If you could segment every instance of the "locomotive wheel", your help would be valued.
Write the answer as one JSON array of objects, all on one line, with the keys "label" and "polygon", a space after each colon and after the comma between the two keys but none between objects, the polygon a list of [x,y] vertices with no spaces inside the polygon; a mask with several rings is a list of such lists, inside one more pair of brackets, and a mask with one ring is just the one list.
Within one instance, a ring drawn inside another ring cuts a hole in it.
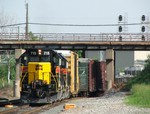
[{"label": "locomotive wheel", "polygon": [[48,103],[52,103],[52,100],[50,91],[48,91],[46,95],[47,101]]},{"label": "locomotive wheel", "polygon": [[63,94],[63,93],[62,89],[60,89],[57,94],[57,99],[58,101],[62,100]]},{"label": "locomotive wheel", "polygon": [[52,100],[50,96],[48,97],[47,95],[47,101],[48,103],[52,103]]}]

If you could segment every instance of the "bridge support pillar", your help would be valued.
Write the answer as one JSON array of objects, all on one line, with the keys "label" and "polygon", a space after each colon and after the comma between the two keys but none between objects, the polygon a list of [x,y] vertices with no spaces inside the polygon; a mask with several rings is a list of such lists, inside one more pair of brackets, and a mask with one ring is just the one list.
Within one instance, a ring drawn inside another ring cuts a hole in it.
[{"label": "bridge support pillar", "polygon": [[112,49],[107,49],[106,52],[106,69],[107,79],[106,77],[107,85],[107,90],[111,89],[113,87],[114,81],[114,50]]},{"label": "bridge support pillar", "polygon": [[20,57],[23,52],[24,54],[24,50],[22,49],[15,49],[15,53],[16,65],[16,78],[14,82],[14,97],[20,98],[20,82],[21,68],[21,62],[19,57]]}]

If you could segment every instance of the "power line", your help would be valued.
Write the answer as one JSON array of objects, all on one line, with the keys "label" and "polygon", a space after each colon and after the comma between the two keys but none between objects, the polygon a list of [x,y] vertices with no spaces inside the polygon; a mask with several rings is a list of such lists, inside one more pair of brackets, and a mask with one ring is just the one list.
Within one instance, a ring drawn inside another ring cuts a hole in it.
[{"label": "power line", "polygon": [[[56,24],[42,23],[28,23],[30,25],[37,25],[50,26],[84,26],[82,27],[87,26],[96,26],[94,27],[99,26],[113,26],[126,25],[130,25],[128,26],[133,25],[140,25],[144,23],[127,23],[123,24],[125,23],[121,24],[90,24],[92,25],[86,24]],[[19,23],[17,24],[12,24],[8,25],[0,26],[1,28],[5,27],[16,26],[20,25],[24,25],[27,23]],[[149,24],[149,22],[145,22],[144,24]]]},{"label": "power line", "polygon": [[17,26],[27,24],[25,23],[18,23],[16,24],[12,24],[0,26],[0,28],[6,27]]},{"label": "power line", "polygon": [[[126,24],[95,24],[94,25],[92,24],[93,25],[84,24],[86,25],[82,24],[55,24],[41,23],[28,23],[31,25],[42,25],[55,26],[112,26],[125,25]],[[129,23],[131,24],[127,24],[126,25],[141,25],[141,23]]]}]

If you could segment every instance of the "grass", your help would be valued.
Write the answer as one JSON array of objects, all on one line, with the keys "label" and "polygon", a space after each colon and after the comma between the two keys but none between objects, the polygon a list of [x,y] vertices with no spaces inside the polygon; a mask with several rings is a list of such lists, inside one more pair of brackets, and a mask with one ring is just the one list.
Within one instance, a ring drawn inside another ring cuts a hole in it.
[{"label": "grass", "polygon": [[3,88],[10,86],[12,87],[13,85],[13,81],[11,80],[9,85],[7,81],[7,80],[0,79],[0,89]]},{"label": "grass", "polygon": [[126,103],[130,105],[135,105],[136,106],[150,108],[150,85],[146,84],[137,84],[133,85],[131,90],[132,94],[133,95],[128,96],[126,99]]}]

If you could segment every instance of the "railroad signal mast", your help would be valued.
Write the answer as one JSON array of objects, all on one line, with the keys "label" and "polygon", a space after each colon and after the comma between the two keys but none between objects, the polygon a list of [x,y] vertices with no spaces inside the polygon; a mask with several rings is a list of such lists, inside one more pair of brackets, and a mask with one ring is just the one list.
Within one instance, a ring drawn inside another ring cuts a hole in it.
[{"label": "railroad signal mast", "polygon": [[124,16],[120,15],[119,14],[118,21],[118,29],[119,37],[119,41],[122,41],[122,36],[123,38],[122,34],[124,33],[127,33],[128,32],[127,21],[127,15]]},{"label": "railroad signal mast", "polygon": [[142,41],[145,41],[146,36],[148,38],[149,38],[148,34],[149,36],[150,26],[150,21],[148,16],[142,15],[141,18],[141,30],[142,36],[141,37]]}]

